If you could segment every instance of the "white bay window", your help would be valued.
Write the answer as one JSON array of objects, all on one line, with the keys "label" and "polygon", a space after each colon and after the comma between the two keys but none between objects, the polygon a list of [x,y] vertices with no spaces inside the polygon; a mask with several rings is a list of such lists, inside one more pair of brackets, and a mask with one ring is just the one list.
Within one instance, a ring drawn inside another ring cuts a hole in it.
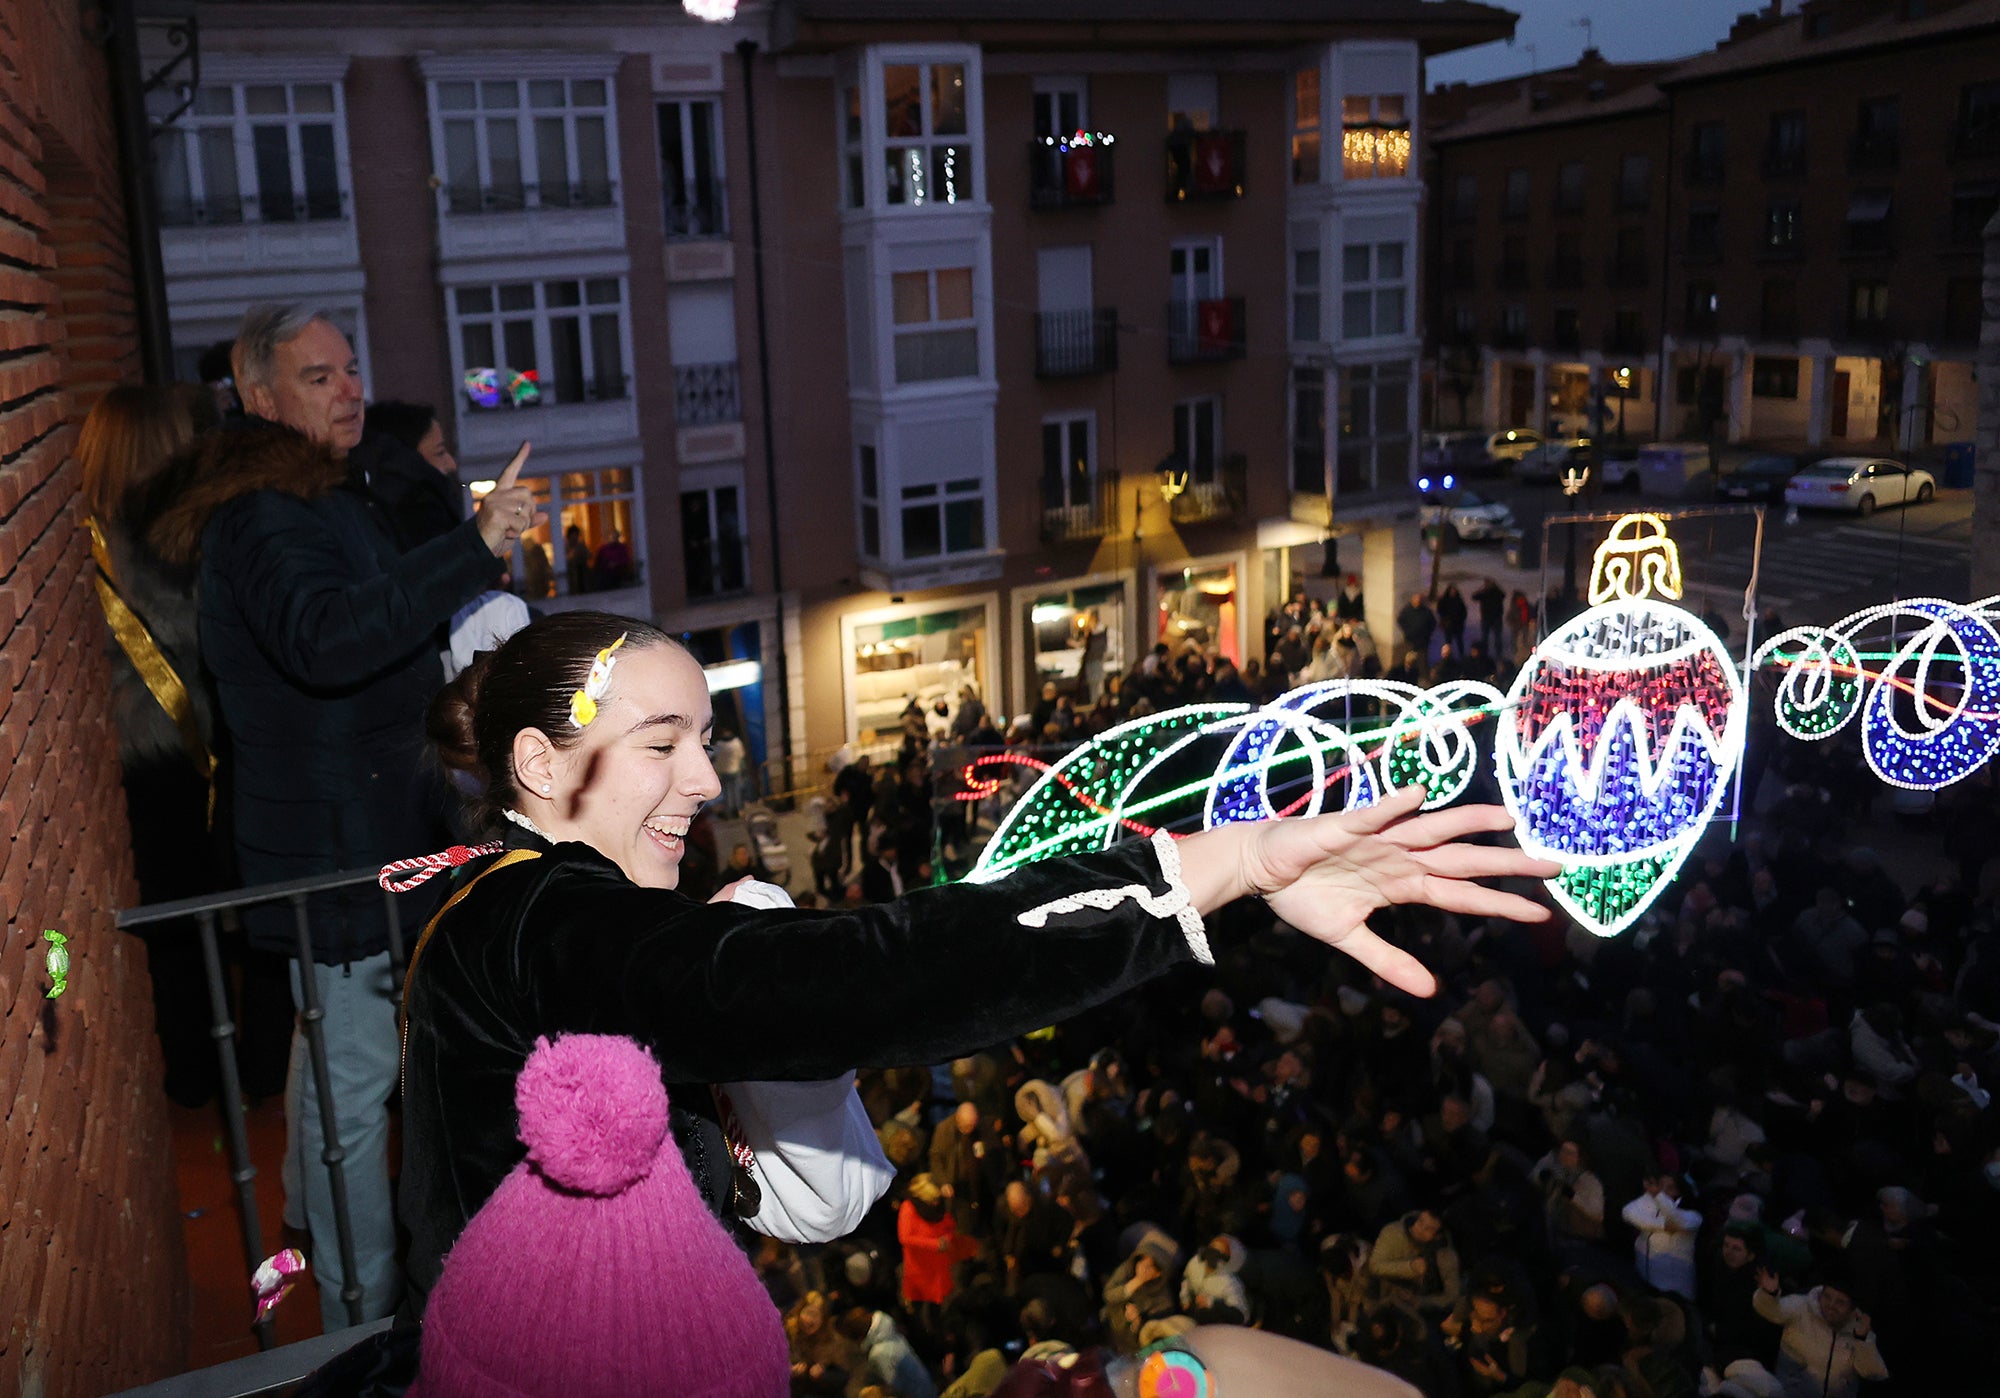
[{"label": "white bay window", "polygon": [[507,406],[507,388],[515,375],[531,375],[537,390],[530,401],[538,404],[617,400],[629,396],[625,287],[622,277],[587,277],[458,286],[452,289],[450,306],[459,377],[481,369],[496,369],[503,391],[500,406]]},{"label": "white bay window", "polygon": [[610,76],[491,76],[433,72],[430,87],[436,165],[443,211],[453,215],[507,212],[542,208],[583,209],[611,207],[616,201],[617,149]]},{"label": "white bay window", "polygon": [[165,227],[250,223],[280,224],[345,219],[349,196],[344,105],[339,81],[205,83],[191,93],[163,91],[148,98],[156,117],[164,117],[184,94],[192,103],[173,125],[160,131],[153,141],[154,177]]}]

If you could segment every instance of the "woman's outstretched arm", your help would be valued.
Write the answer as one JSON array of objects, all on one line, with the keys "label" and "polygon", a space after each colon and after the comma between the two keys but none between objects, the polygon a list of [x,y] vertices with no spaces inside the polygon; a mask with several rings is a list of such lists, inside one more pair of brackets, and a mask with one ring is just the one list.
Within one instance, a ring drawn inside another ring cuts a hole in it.
[{"label": "woman's outstretched arm", "polygon": [[1176,842],[1179,886],[1150,846],[1137,841],[1097,854],[1025,865],[994,883],[924,889],[877,907],[819,913],[699,904],[582,870],[550,887],[526,925],[529,993],[541,1008],[539,1031],[629,1033],[656,1047],[675,1081],[824,1078],[853,1067],[943,1061],[1073,1015],[1191,958],[1190,937],[1173,910],[1182,889],[1196,911],[1209,913],[1242,896],[1261,894],[1280,917],[1415,994],[1430,994],[1435,984],[1419,962],[1377,938],[1364,924],[1370,912],[1401,901],[1527,921],[1548,916],[1539,904],[1471,882],[1476,878],[1553,875],[1554,869],[1512,848],[1459,843],[1467,835],[1506,828],[1506,813],[1487,806],[1418,816],[1414,795],[1354,813],[1226,827]]},{"label": "woman's outstretched arm", "polygon": [[1533,923],[1551,915],[1542,903],[1473,882],[1478,879],[1512,877],[1553,878],[1561,871],[1559,865],[1531,858],[1514,847],[1463,843],[1470,836],[1511,830],[1513,821],[1504,808],[1490,805],[1457,807],[1420,814],[1422,790],[1412,787],[1363,810],[1316,817],[1225,825],[1179,841],[1183,879],[1204,914],[1243,896],[1262,896],[1283,921],[1347,954],[1390,983],[1421,997],[1435,993],[1435,980],[1418,960],[1381,939],[1365,925],[1370,913],[1395,904],[1425,904],[1455,913]]}]

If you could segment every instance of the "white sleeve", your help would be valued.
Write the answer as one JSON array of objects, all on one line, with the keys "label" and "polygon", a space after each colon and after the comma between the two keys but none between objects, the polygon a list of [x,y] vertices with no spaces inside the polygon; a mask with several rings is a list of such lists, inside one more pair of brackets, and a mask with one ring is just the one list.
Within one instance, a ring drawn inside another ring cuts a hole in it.
[{"label": "white sleeve", "polygon": [[[751,1170],[763,1196],[757,1213],[743,1221],[759,1233],[790,1243],[826,1242],[852,1233],[895,1177],[855,1089],[855,1074],[851,1071],[839,1078],[814,1082],[754,1082],[723,1085],[745,1139],[756,1156]],[[790,907],[793,901],[781,887],[756,880],[744,880],[730,901],[761,908]]]}]

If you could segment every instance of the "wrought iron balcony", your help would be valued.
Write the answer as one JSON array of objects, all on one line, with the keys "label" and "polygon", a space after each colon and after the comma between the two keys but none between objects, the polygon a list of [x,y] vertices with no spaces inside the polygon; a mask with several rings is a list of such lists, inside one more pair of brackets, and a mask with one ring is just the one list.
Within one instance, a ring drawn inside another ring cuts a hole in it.
[{"label": "wrought iron balcony", "polygon": [[1240,130],[1200,132],[1188,131],[1170,133],[1166,140],[1166,197],[1169,203],[1242,198],[1245,186],[1246,133]]},{"label": "wrought iron balcony", "polygon": [[1038,209],[1057,209],[1098,206],[1113,203],[1115,191],[1115,149],[1112,137],[1092,132],[1089,139],[1066,140],[1050,137],[1030,143],[1028,150],[1031,207]]},{"label": "wrought iron balcony", "polygon": [[446,185],[443,190],[446,212],[455,214],[501,213],[540,209],[594,209],[611,207],[616,201],[616,183],[609,181],[573,182],[549,181],[545,182],[518,182],[489,185]]},{"label": "wrought iron balcony", "polygon": [[1171,302],[1167,305],[1168,359],[1171,364],[1190,364],[1241,359],[1246,353],[1245,299],[1238,296]]},{"label": "wrought iron balcony", "polygon": [[1043,378],[1071,377],[1116,371],[1118,366],[1117,313],[1112,307],[1042,312],[1036,314],[1036,376]]},{"label": "wrought iron balcony", "polygon": [[738,361],[733,361],[676,366],[674,372],[677,424],[684,427],[741,421],[740,375]]},{"label": "wrought iron balcony", "polygon": [[1245,507],[1247,467],[1246,457],[1241,454],[1230,454],[1204,468],[1200,465],[1190,466],[1185,488],[1168,502],[1170,518],[1174,524],[1191,524],[1238,517]]},{"label": "wrought iron balcony", "polygon": [[1062,476],[1044,476],[1041,483],[1042,505],[1041,537],[1046,543],[1102,538],[1118,529],[1118,473],[1098,470],[1081,483]]},{"label": "wrought iron balcony", "polygon": [[669,240],[707,239],[724,237],[729,233],[724,183],[716,178],[693,191],[669,189],[665,193],[664,216],[664,236]]}]

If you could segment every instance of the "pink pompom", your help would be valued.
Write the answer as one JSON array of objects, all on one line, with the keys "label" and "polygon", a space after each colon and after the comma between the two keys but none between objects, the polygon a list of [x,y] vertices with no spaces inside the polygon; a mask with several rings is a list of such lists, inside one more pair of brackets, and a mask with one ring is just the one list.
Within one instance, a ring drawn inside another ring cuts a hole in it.
[{"label": "pink pompom", "polygon": [[578,1193],[603,1196],[619,1193],[649,1173],[668,1130],[668,1101],[656,1061],[646,1049],[622,1036],[575,1034],[552,1041],[541,1037],[518,1077],[515,1094],[521,1138],[535,1167],[551,1182]]}]

